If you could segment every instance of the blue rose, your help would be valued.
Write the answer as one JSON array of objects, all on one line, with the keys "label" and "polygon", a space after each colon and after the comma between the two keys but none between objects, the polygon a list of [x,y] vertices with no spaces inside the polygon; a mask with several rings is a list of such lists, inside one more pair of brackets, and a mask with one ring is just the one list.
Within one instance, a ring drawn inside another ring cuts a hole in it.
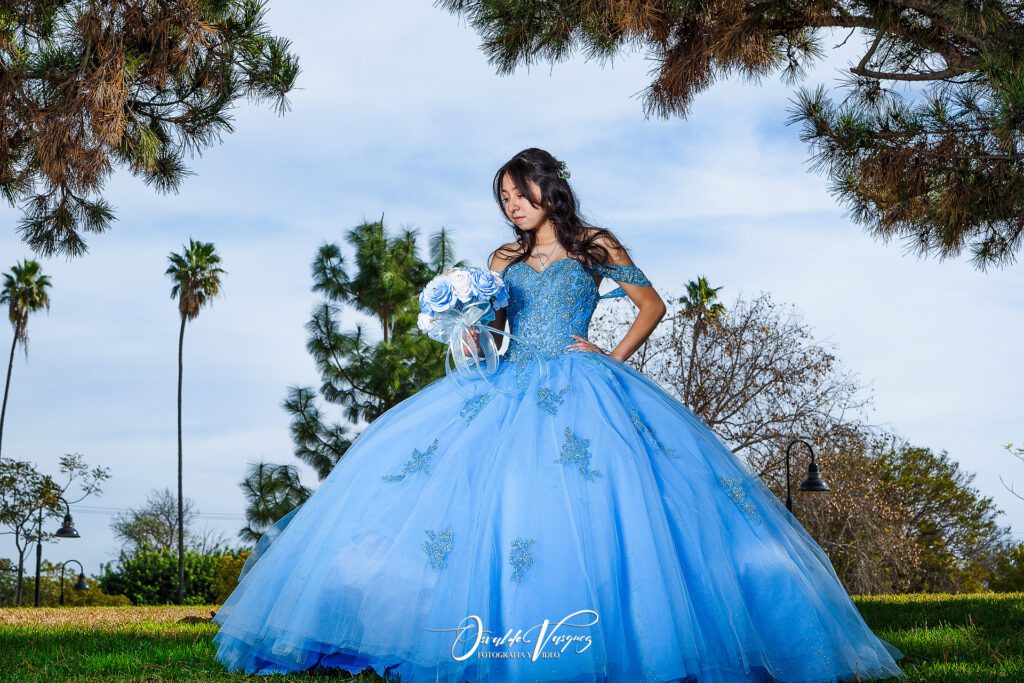
[{"label": "blue rose", "polygon": [[502,283],[493,301],[492,305],[494,309],[501,309],[506,307],[509,301],[507,288]]},{"label": "blue rose", "polygon": [[471,282],[474,289],[484,300],[489,300],[496,296],[500,288],[499,283],[490,271],[482,268],[473,267],[469,269]]},{"label": "blue rose", "polygon": [[494,283],[494,292],[492,296],[492,305],[495,310],[505,308],[508,304],[508,289],[500,273],[492,271],[486,271],[491,279]]},{"label": "blue rose", "polygon": [[469,271],[472,285],[482,300],[490,301],[494,309],[504,308],[508,303],[508,295],[507,288],[499,273],[482,268],[470,267]]},{"label": "blue rose", "polygon": [[456,303],[455,293],[451,285],[445,277],[439,276],[429,281],[420,294],[419,299],[419,306],[422,313],[437,313],[451,309]]}]

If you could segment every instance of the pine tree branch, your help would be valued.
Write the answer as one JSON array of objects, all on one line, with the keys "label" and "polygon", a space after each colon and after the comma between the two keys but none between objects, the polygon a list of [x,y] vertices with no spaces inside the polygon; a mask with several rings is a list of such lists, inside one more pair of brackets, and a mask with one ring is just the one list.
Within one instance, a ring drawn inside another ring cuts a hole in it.
[{"label": "pine tree branch", "polygon": [[861,76],[883,80],[903,81],[907,82],[916,81],[931,81],[948,79],[970,71],[970,69],[952,67],[939,71],[932,71],[908,73],[886,72],[875,71],[859,65],[848,69],[853,73]]}]

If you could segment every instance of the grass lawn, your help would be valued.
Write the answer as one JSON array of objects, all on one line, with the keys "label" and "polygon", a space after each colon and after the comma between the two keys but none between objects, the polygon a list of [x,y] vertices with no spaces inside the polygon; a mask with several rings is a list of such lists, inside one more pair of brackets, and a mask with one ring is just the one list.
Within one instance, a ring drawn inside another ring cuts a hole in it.
[{"label": "grass lawn", "polygon": [[[226,673],[214,659],[212,638],[218,628],[212,623],[177,623],[184,616],[208,617],[212,608],[196,607],[83,608],[0,609],[0,681],[52,683],[65,682],[259,681],[269,679]],[[901,663],[909,681],[1024,681],[1024,593],[993,595],[916,595],[854,598],[856,603],[875,632],[901,649],[907,657]],[[344,680],[365,683],[382,680],[371,672],[357,677],[346,674],[293,675],[269,680]]]}]

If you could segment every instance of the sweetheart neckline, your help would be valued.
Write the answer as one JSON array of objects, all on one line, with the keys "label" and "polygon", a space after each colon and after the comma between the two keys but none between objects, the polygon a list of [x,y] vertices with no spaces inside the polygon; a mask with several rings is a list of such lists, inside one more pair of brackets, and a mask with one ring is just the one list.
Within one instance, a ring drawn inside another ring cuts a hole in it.
[{"label": "sweetheart neckline", "polygon": [[541,275],[551,269],[558,262],[570,260],[576,261],[582,265],[582,262],[576,258],[567,256],[551,261],[547,267],[539,271],[534,268],[525,261],[517,261],[505,267],[502,271],[503,272],[513,265],[520,264],[524,265],[538,275]]},{"label": "sweetheart neckline", "polygon": [[518,261],[504,267],[498,274],[504,275],[513,265],[521,264],[531,271],[536,277],[542,277],[558,263],[562,261],[575,261],[585,272],[594,292],[600,296],[599,282],[595,281],[593,274],[588,271],[581,260],[573,257],[563,257],[553,261],[542,271],[538,271],[524,261]]}]

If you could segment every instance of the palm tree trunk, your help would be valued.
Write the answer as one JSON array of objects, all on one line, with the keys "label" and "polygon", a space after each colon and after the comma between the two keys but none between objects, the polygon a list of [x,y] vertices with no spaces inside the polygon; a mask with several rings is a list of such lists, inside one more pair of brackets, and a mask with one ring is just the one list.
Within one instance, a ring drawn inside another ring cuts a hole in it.
[{"label": "palm tree trunk", "polygon": [[40,507],[38,515],[38,523],[36,537],[36,559],[34,589],[34,607],[40,607],[41,572],[42,552],[42,546],[43,508]]},{"label": "palm tree trunk", "polygon": [[4,422],[13,366],[13,360],[15,353],[18,337],[17,333],[15,333],[11,348],[7,373],[6,377],[2,408],[0,408],[0,453],[2,453],[2,443]]},{"label": "palm tree trunk", "polygon": [[178,453],[177,488],[178,498],[177,502],[178,512],[177,518],[178,534],[178,569],[177,604],[181,605],[184,601],[184,531],[183,508],[183,475],[182,424],[182,388],[183,366],[183,340],[185,329],[186,317],[182,314],[179,336],[178,368],[177,409],[177,439]]}]

